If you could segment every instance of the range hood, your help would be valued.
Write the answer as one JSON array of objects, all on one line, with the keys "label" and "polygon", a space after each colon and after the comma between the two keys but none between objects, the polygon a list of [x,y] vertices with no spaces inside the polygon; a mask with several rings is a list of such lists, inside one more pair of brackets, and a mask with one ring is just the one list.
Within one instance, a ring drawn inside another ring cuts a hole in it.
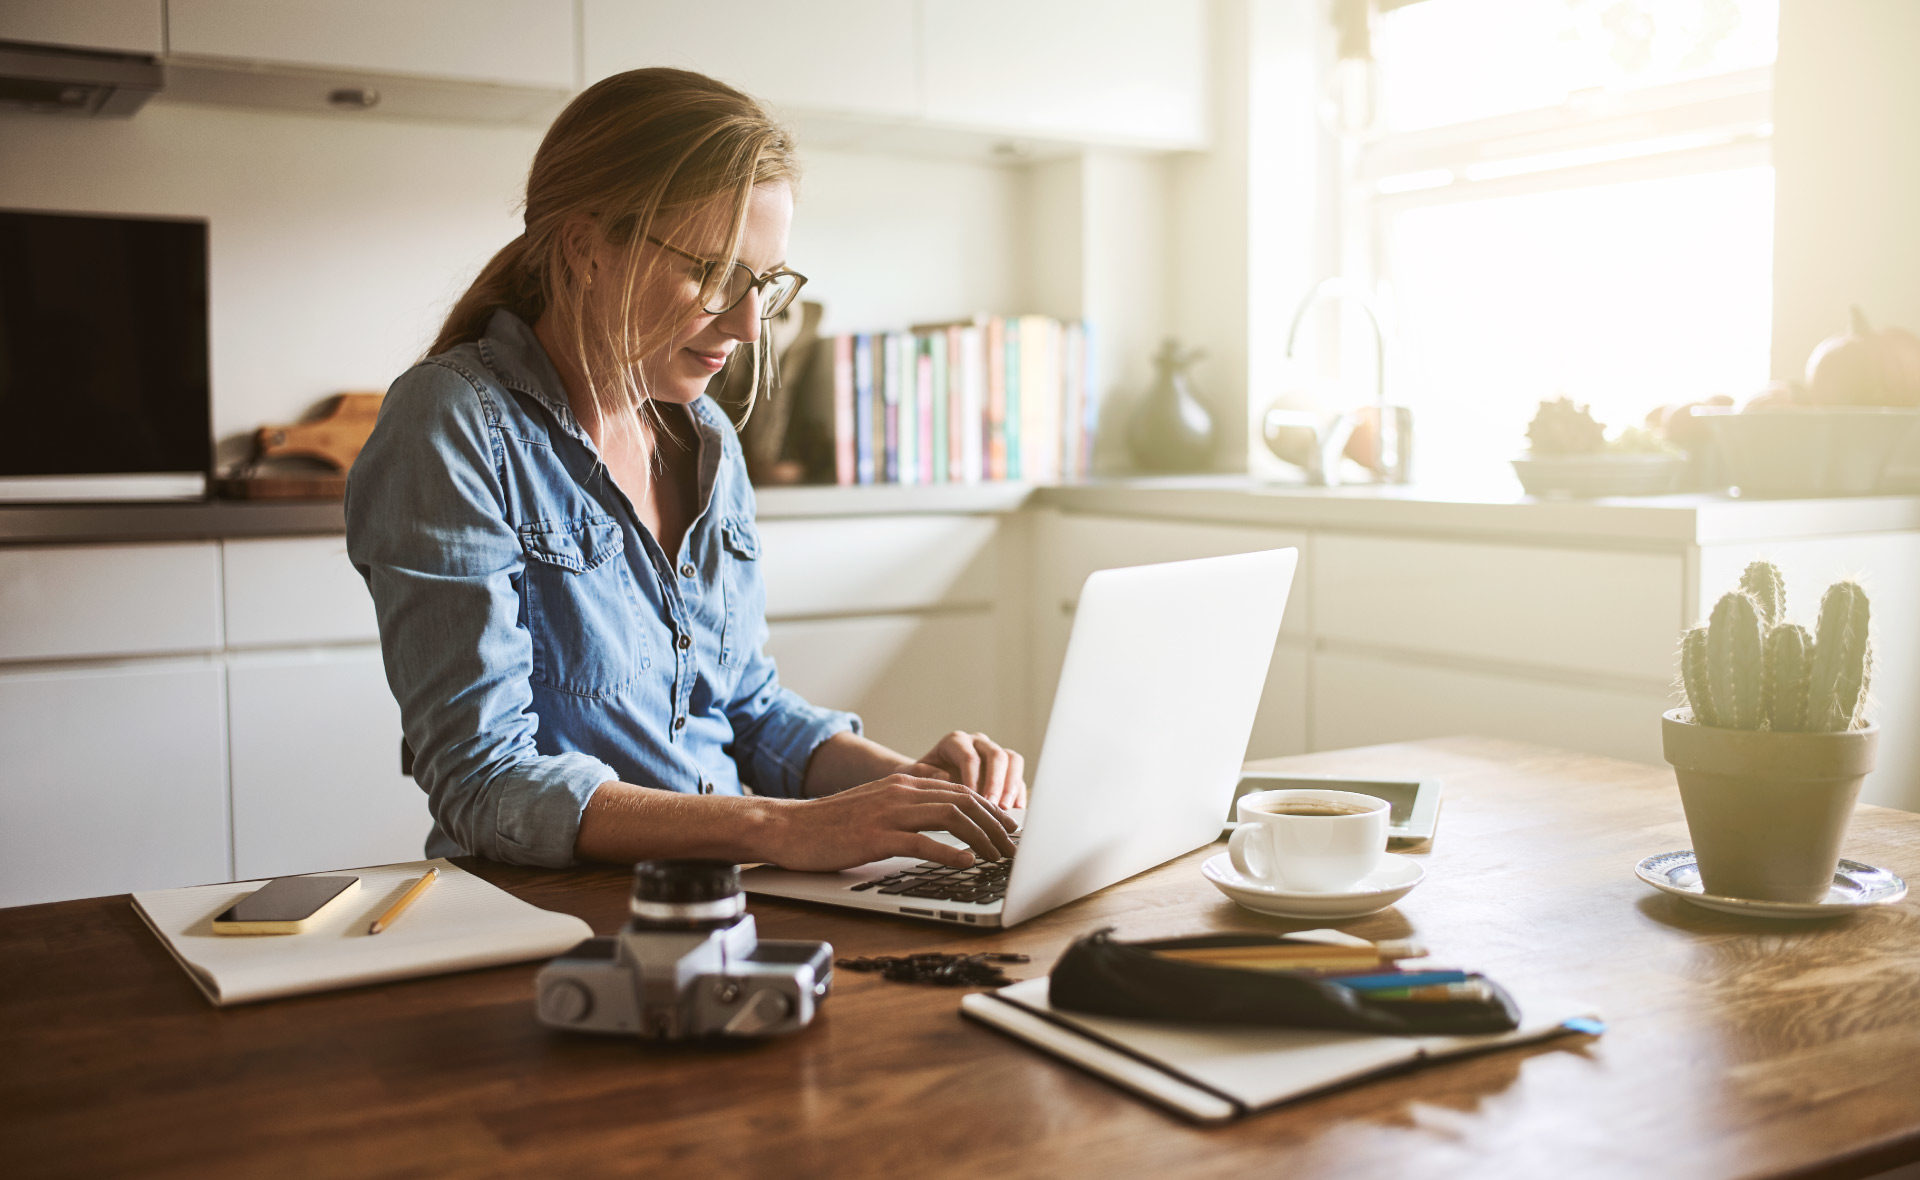
[{"label": "range hood", "polygon": [[162,88],[163,68],[150,57],[110,54],[0,41],[0,109],[98,116],[130,116]]}]

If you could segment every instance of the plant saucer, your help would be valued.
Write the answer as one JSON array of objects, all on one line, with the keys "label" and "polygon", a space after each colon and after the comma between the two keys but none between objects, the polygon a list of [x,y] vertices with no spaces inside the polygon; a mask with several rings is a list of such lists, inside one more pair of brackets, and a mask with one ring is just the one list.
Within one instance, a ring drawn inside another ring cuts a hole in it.
[{"label": "plant saucer", "polygon": [[1839,860],[1830,890],[1823,900],[1811,903],[1772,901],[1721,896],[1705,893],[1694,852],[1690,849],[1651,856],[1635,865],[1636,876],[1655,888],[1701,907],[1736,914],[1774,919],[1799,920],[1830,918],[1869,908],[1896,903],[1907,895],[1907,882],[1887,870],[1845,859]]}]

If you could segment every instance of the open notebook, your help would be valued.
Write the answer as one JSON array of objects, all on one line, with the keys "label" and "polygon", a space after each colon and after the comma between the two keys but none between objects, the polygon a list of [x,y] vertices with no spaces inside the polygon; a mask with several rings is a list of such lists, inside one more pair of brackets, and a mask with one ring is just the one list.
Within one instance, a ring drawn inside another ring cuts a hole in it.
[{"label": "open notebook", "polygon": [[1515,994],[1523,1015],[1521,1027],[1503,1034],[1467,1036],[1385,1036],[1350,1032],[1231,1026],[1171,1025],[1061,1011],[1048,1003],[1049,979],[1044,976],[991,991],[963,997],[962,1013],[1200,1122],[1222,1122],[1317,1091],[1421,1062],[1572,1033],[1598,1033],[1599,1019],[1584,1004]]},{"label": "open notebook", "polygon": [[[360,878],[361,888],[317,919],[312,930],[294,935],[215,935],[211,919],[265,882],[239,882],[132,894],[134,907],[213,1004],[221,1006],[548,957],[568,949],[592,935],[590,927],[578,917],[538,909],[442,859],[340,871]],[[439,869],[439,878],[383,934],[368,936],[367,927],[431,866]]]}]

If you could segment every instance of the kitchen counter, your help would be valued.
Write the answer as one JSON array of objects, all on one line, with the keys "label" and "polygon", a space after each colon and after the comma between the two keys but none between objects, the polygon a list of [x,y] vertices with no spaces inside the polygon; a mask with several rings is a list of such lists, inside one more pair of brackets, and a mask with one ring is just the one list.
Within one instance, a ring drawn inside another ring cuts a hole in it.
[{"label": "kitchen counter", "polygon": [[[1798,500],[1745,500],[1706,494],[1579,500],[1532,499],[1513,486],[1446,488],[1419,485],[1318,488],[1261,482],[1242,475],[1120,480],[1039,489],[1030,484],[769,488],[758,491],[759,515],[767,520],[913,514],[1009,513],[1034,506],[1078,514],[1255,524],[1352,532],[1663,550],[1699,545],[1920,530],[1920,495]],[[0,544],[165,541],[340,533],[345,527],[339,502],[208,501],[142,504],[26,505],[0,508]]]}]

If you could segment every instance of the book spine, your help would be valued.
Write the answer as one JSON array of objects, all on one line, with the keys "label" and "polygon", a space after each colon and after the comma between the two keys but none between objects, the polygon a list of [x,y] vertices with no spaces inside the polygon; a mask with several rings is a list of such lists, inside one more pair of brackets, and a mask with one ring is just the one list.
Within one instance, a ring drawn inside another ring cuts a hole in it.
[{"label": "book spine", "polygon": [[1019,481],[1025,477],[1025,448],[1028,441],[1023,435],[1025,390],[1021,385],[1021,356],[1026,345],[1018,319],[1006,320],[1004,331],[1005,341],[1003,382],[1005,391],[1004,428],[1006,456],[1005,479]]},{"label": "book spine", "polygon": [[955,423],[959,438],[961,478],[968,483],[980,483],[985,477],[985,459],[987,435],[985,333],[982,327],[965,327],[959,331],[961,409]]},{"label": "book spine", "polygon": [[1006,378],[1007,372],[1006,321],[1001,317],[996,316],[989,319],[985,331],[986,407],[985,428],[986,461],[985,478],[996,481],[1008,479],[1007,398]]},{"label": "book spine", "polygon": [[951,398],[949,347],[952,330],[939,330],[931,334],[927,341],[930,375],[931,467],[930,478],[932,482],[945,483],[952,479],[950,414]]},{"label": "book spine", "polygon": [[899,378],[900,362],[900,340],[897,334],[887,333],[882,336],[881,377],[882,397],[881,482],[895,484],[900,482],[899,456],[901,383]]},{"label": "book spine", "polygon": [[875,373],[874,340],[871,335],[861,334],[854,339],[854,439],[856,482],[863,485],[873,484],[876,480],[874,441],[875,435]]},{"label": "book spine", "polygon": [[835,454],[835,483],[841,485],[853,485],[856,481],[854,347],[853,336],[840,335],[833,338],[833,434]]},{"label": "book spine", "polygon": [[1023,479],[1039,483],[1053,482],[1058,476],[1060,404],[1060,382],[1057,376],[1057,342],[1058,322],[1046,316],[1028,315],[1020,318],[1019,334],[1020,447],[1019,452]]},{"label": "book spine", "polygon": [[1081,463],[1077,475],[1083,479],[1090,477],[1094,469],[1099,432],[1100,404],[1096,374],[1093,326],[1083,321],[1079,325],[1079,350],[1080,360],[1079,379],[1082,407],[1078,427],[1082,434]]},{"label": "book spine", "polygon": [[914,371],[914,390],[916,398],[916,483],[931,483],[933,479],[932,445],[933,441],[932,400],[932,370],[927,338],[915,338],[912,356]]},{"label": "book spine", "polygon": [[919,483],[919,403],[917,362],[918,340],[914,335],[902,333],[896,336],[898,347],[895,357],[895,368],[889,375],[898,382],[899,430],[897,442],[898,454],[897,475],[899,484],[908,485]]}]

